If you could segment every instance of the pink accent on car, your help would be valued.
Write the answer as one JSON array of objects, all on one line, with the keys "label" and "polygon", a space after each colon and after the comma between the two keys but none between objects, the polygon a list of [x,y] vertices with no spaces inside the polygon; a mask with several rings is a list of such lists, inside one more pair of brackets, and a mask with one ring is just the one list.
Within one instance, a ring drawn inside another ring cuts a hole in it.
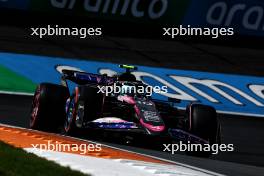
[{"label": "pink accent on car", "polygon": [[121,99],[127,103],[129,104],[133,104],[132,105],[136,104],[136,103],[133,97],[127,96],[122,96]]},{"label": "pink accent on car", "polygon": [[136,113],[140,118],[140,111],[138,107],[136,106],[138,105],[134,105],[134,108]]},{"label": "pink accent on car", "polygon": [[142,121],[144,120],[141,118],[140,121],[141,124],[150,130],[154,131],[159,132],[163,131],[165,128],[165,126],[155,126],[148,124]]},{"label": "pink accent on car", "polygon": [[41,92],[41,88],[42,87],[38,86],[34,96],[32,104],[33,108],[31,114],[30,127],[33,127],[34,123],[35,124],[39,110],[39,104]]}]

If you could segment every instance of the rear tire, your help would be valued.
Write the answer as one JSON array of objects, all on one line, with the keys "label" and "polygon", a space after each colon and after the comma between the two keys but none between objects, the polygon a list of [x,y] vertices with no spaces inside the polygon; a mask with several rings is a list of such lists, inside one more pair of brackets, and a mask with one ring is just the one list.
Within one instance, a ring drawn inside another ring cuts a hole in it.
[{"label": "rear tire", "polygon": [[41,84],[37,86],[33,99],[32,103],[30,119],[30,128],[38,130],[49,131],[57,131],[59,127],[63,126],[63,122],[65,115],[65,104],[67,99],[69,95],[68,89],[66,87],[59,85],[48,83],[41,83]]}]

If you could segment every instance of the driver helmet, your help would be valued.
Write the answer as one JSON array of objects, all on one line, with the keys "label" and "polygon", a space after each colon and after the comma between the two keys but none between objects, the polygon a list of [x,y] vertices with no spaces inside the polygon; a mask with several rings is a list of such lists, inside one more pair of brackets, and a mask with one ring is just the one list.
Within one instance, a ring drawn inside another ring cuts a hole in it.
[{"label": "driver helmet", "polygon": [[136,77],[132,74],[128,72],[124,73],[123,72],[120,76],[119,74],[118,80],[121,81],[128,81],[135,82],[136,81]]},{"label": "driver helmet", "polygon": [[121,94],[130,95],[134,95],[136,90],[135,91],[135,87],[130,85],[122,85],[121,90]]}]

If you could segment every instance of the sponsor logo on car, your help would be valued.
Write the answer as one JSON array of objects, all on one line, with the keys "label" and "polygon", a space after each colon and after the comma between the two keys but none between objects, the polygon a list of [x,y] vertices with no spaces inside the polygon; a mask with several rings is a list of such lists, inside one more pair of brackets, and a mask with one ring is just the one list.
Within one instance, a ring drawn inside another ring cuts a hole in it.
[{"label": "sponsor logo on car", "polygon": [[103,128],[120,129],[130,129],[134,128],[132,129],[138,128],[135,123],[126,121],[116,117],[103,117],[105,118],[100,118],[93,121],[91,122],[99,128]]}]

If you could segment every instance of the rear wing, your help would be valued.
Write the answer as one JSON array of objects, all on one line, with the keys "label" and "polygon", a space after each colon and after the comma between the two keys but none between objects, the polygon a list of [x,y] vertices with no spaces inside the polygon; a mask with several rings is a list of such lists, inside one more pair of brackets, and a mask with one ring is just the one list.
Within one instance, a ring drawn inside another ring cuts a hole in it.
[{"label": "rear wing", "polygon": [[73,70],[63,69],[61,73],[62,73],[62,79],[70,80],[76,83],[77,84],[83,85],[86,84],[92,84],[107,85],[112,84],[118,79],[111,77],[110,77],[106,75],[102,75],[90,73],[79,71]]}]

